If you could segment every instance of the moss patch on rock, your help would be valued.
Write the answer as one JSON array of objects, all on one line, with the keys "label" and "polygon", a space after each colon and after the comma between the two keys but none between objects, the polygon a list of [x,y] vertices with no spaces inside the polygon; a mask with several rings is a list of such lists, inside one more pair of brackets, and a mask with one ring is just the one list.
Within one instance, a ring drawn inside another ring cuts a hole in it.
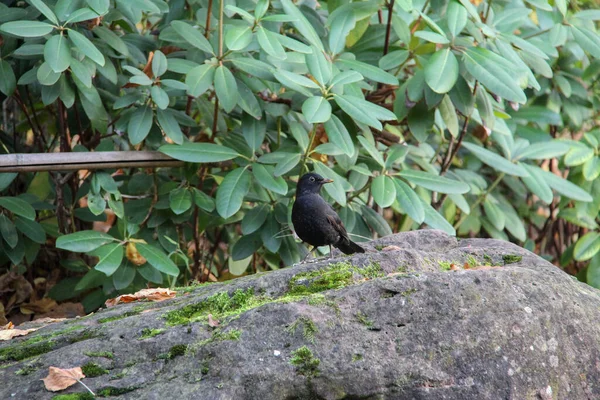
[{"label": "moss patch on rock", "polygon": [[95,363],[91,362],[87,363],[81,367],[83,373],[86,377],[91,378],[101,376],[109,373],[110,372],[106,369]]},{"label": "moss patch on rock", "polygon": [[145,328],[142,330],[142,334],[139,339],[141,340],[151,338],[155,336],[159,335],[165,332],[167,330],[163,328],[154,329],[152,328]]},{"label": "moss patch on rock", "polygon": [[506,254],[502,256],[502,258],[505,266],[506,265],[507,265],[520,262],[521,261],[523,257],[519,255],[510,254]]},{"label": "moss patch on rock", "polygon": [[63,394],[52,397],[52,400],[94,400],[95,398],[91,393],[87,392],[83,393],[81,393]]},{"label": "moss patch on rock", "polygon": [[308,347],[302,346],[296,350],[292,351],[292,357],[289,364],[295,365],[297,373],[309,377],[313,377],[319,374],[320,359],[316,358]]}]

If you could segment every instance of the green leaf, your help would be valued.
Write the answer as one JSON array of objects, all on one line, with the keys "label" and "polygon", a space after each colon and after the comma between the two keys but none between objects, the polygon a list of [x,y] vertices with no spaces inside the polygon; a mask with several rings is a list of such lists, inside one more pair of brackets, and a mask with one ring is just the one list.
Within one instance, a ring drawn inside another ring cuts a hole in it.
[{"label": "green leaf", "polygon": [[176,20],[171,22],[171,25],[180,36],[186,41],[193,46],[201,50],[209,53],[214,54],[214,52],[210,43],[202,34],[199,30],[187,23],[183,21]]},{"label": "green leaf", "polygon": [[235,51],[239,51],[247,47],[251,43],[253,38],[252,29],[250,26],[236,26],[226,25],[225,43],[230,50]]},{"label": "green leaf", "polygon": [[294,21],[293,24],[300,33],[307,39],[309,43],[317,47],[320,51],[324,51],[322,43],[319,36],[311,24],[304,15],[291,0],[281,0],[281,4],[286,14],[293,18]]},{"label": "green leaf", "polygon": [[575,260],[580,261],[585,261],[590,259],[596,255],[600,250],[600,233],[596,232],[589,232],[578,240],[574,248],[573,253]]},{"label": "green leaf", "polygon": [[346,7],[342,6],[336,10],[335,17],[330,18],[331,24],[328,40],[329,40],[329,47],[332,53],[336,54],[340,53],[344,50],[346,38],[350,32],[356,25],[356,19],[353,10],[348,6]]},{"label": "green leaf", "polygon": [[453,37],[457,37],[462,31],[465,27],[467,23],[467,11],[459,2],[452,0],[448,3],[447,12],[447,20],[448,28]]},{"label": "green leaf", "polygon": [[141,255],[146,259],[148,263],[158,270],[168,275],[174,276],[178,276],[180,272],[178,267],[160,250],[154,246],[146,244],[140,243],[136,243],[136,248]]},{"label": "green leaf", "polygon": [[445,95],[439,105],[438,108],[443,121],[451,135],[455,138],[457,138],[459,133],[459,128],[457,112],[448,95]]},{"label": "green leaf", "polygon": [[409,169],[404,169],[398,174],[401,176],[416,185],[435,192],[451,194],[461,194],[469,192],[470,188],[466,183],[444,177],[426,172]]},{"label": "green leaf", "polygon": [[109,10],[110,4],[110,0],[86,0],[86,2],[90,8],[100,15],[102,15],[106,14]]},{"label": "green leaf", "polygon": [[92,73],[89,69],[76,59],[72,59],[70,65],[71,71],[80,82],[87,88],[92,88]]},{"label": "green leaf", "polygon": [[511,175],[522,177],[528,176],[528,172],[519,165],[513,163],[500,155],[484,148],[473,143],[466,143],[466,142],[461,145],[470,151],[485,164],[499,171],[501,171]]},{"label": "green leaf", "polygon": [[262,164],[256,163],[252,165],[252,170],[255,181],[259,183],[265,188],[281,195],[286,195],[288,191],[288,186],[284,179],[280,176],[276,177],[274,175],[274,167],[264,165]]},{"label": "green leaf", "polygon": [[331,80],[332,72],[332,65],[330,61],[326,58],[323,52],[316,48],[313,48],[312,54],[306,54],[305,57],[307,66],[310,73],[321,85],[325,86]]},{"label": "green leaf", "polygon": [[160,50],[156,50],[153,57],[152,62],[152,72],[155,77],[159,77],[163,75],[167,70],[168,66],[168,62],[166,56]]},{"label": "green leaf", "polygon": [[447,44],[451,42],[443,35],[438,33],[427,31],[421,30],[416,32],[415,32],[414,36],[425,40],[425,41],[437,44]]},{"label": "green leaf", "polygon": [[3,214],[0,214],[0,232],[5,241],[10,247],[14,249],[18,243],[19,239],[14,223],[7,217]]},{"label": "green leaf", "polygon": [[16,226],[16,228],[35,243],[44,244],[46,240],[46,234],[43,228],[38,222],[23,218],[19,217],[16,217],[14,222]]},{"label": "green leaf", "polygon": [[329,141],[335,145],[340,149],[347,155],[351,157],[354,153],[355,149],[354,144],[350,135],[344,124],[340,121],[338,117],[332,114],[330,119],[324,123],[324,127],[326,131]]},{"label": "green leaf", "polygon": [[8,97],[12,96],[16,88],[16,78],[11,66],[7,61],[0,59],[0,91]]},{"label": "green leaf", "polygon": [[51,36],[44,46],[44,57],[47,64],[51,67],[54,72],[59,73],[65,71],[69,66],[71,62],[71,58],[70,49],[67,43],[67,38],[62,34]]},{"label": "green leaf", "polygon": [[574,38],[579,45],[586,51],[596,58],[600,58],[600,39],[597,33],[590,30],[582,27],[577,27],[571,24],[570,28]]},{"label": "green leaf", "polygon": [[401,180],[397,179],[393,179],[396,186],[396,197],[406,214],[417,223],[420,224],[424,222],[425,215],[423,206],[420,199],[411,187]]},{"label": "green leaf", "polygon": [[331,116],[331,112],[332,108],[328,100],[323,97],[319,96],[313,96],[305,100],[302,106],[302,113],[306,118],[309,123],[323,123],[329,120]]},{"label": "green leaf", "polygon": [[371,188],[371,192],[375,201],[379,206],[384,208],[388,207],[392,205],[395,199],[396,195],[396,191],[394,181],[391,177],[383,175],[379,175],[372,183]]},{"label": "green leaf", "polygon": [[169,194],[169,204],[172,211],[177,215],[182,214],[191,208],[192,204],[192,194],[187,188],[183,187],[172,191]]},{"label": "green leaf", "polygon": [[152,86],[151,89],[151,94],[152,100],[156,105],[158,108],[158,110],[165,110],[169,105],[169,97],[168,95],[161,87],[157,86]]},{"label": "green leaf", "polygon": [[260,229],[266,220],[269,214],[270,207],[266,204],[261,204],[258,206],[253,208],[247,212],[242,220],[241,227],[243,235],[248,235]]},{"label": "green leaf", "polygon": [[553,194],[551,189],[544,179],[542,175],[537,168],[526,164],[519,164],[526,169],[530,176],[520,177],[529,190],[534,194],[539,197],[541,201],[547,204],[551,203],[553,199]]},{"label": "green leaf", "polygon": [[261,48],[269,55],[279,60],[285,60],[287,56],[283,47],[276,36],[271,32],[265,29],[260,25],[256,34],[258,42]]},{"label": "green leaf", "polygon": [[432,90],[437,93],[446,93],[450,91],[457,81],[459,69],[458,61],[450,49],[448,48],[444,50],[435,52],[430,58],[424,70],[425,76],[425,80]]},{"label": "green leaf", "polygon": [[256,120],[262,119],[262,108],[253,92],[241,81],[237,80],[238,94],[238,105],[248,114],[252,116]]},{"label": "green leaf", "polygon": [[477,47],[468,49],[463,53],[464,64],[467,71],[490,91],[507,100],[523,104],[526,102],[527,98],[515,79],[510,74],[505,68],[507,61],[500,56],[484,48]]},{"label": "green leaf", "polygon": [[250,147],[253,151],[257,151],[261,146],[263,142],[266,132],[266,124],[264,119],[256,119],[248,114],[244,114],[242,117],[242,133],[246,142]]},{"label": "green leaf", "polygon": [[483,205],[485,212],[485,214],[488,219],[497,230],[501,231],[504,229],[506,220],[504,214],[497,204],[492,201],[488,196],[484,201]]},{"label": "green leaf", "polygon": [[358,72],[367,78],[374,81],[391,85],[399,85],[398,80],[395,76],[391,74],[386,72],[379,68],[362,62],[353,60],[340,59],[335,62],[342,65],[346,69],[350,69]]},{"label": "green leaf", "polygon": [[108,45],[121,54],[125,56],[129,56],[129,51],[124,41],[115,33],[109,29],[103,26],[96,26],[93,30],[94,34],[104,41]]},{"label": "green leaf", "polygon": [[23,21],[14,21],[5,23],[0,26],[0,30],[13,35],[23,37],[40,37],[48,34],[54,30],[54,26],[45,22],[35,21],[21,20]]},{"label": "green leaf", "polygon": [[383,167],[385,167],[385,162],[381,153],[375,146],[369,142],[369,140],[362,136],[357,136],[357,138],[363,147],[376,162]]},{"label": "green leaf", "polygon": [[378,235],[383,236],[391,235],[393,233],[389,225],[385,219],[379,214],[374,210],[366,206],[362,206],[361,209],[363,217],[367,223]]},{"label": "green leaf", "polygon": [[429,204],[423,200],[419,198],[423,207],[425,216],[424,221],[426,224],[435,229],[439,229],[447,233],[448,235],[455,236],[456,232],[453,226],[437,211]]},{"label": "green leaf", "polygon": [[36,216],[36,212],[30,204],[23,200],[19,198],[15,197],[0,197],[0,206],[8,210],[14,214],[25,218],[29,220],[34,221]]},{"label": "green leaf", "polygon": [[586,283],[596,288],[600,288],[600,254],[597,253],[592,259],[588,266],[586,273]]},{"label": "green leaf", "polygon": [[127,288],[133,281],[135,277],[136,273],[136,269],[132,267],[129,263],[125,263],[118,268],[112,276],[112,281],[113,285],[116,290],[123,290]]},{"label": "green leaf", "polygon": [[204,210],[208,212],[212,212],[215,208],[215,204],[214,199],[203,192],[196,188],[192,188],[193,192],[194,203],[199,207]]},{"label": "green leaf", "polygon": [[90,269],[86,274],[77,284],[75,287],[75,291],[80,291],[91,288],[97,287],[102,285],[105,280],[106,276],[101,272],[94,270],[96,269]]},{"label": "green leaf", "polygon": [[334,99],[341,109],[354,119],[381,131],[383,125],[370,113],[366,110],[365,103],[369,103],[368,102],[352,96],[334,95]]},{"label": "green leaf", "polygon": [[400,66],[402,64],[409,58],[410,52],[406,50],[397,50],[391,52],[380,58],[378,64],[381,69],[386,70],[390,70]]},{"label": "green leaf", "polygon": [[514,158],[515,160],[526,159],[541,160],[559,157],[567,153],[570,148],[569,143],[553,140],[546,142],[540,142],[531,144],[517,152]]},{"label": "green leaf", "polygon": [[169,137],[175,144],[180,145],[183,143],[183,134],[180,128],[179,124],[173,115],[172,111],[168,109],[165,110],[157,109],[157,120],[161,128],[168,138]]},{"label": "green leaf", "polygon": [[136,109],[131,116],[128,125],[128,133],[129,139],[132,145],[136,145],[142,142],[146,138],[149,133],[152,126],[153,118],[153,113],[152,109],[148,106],[143,106]]},{"label": "green leaf", "polygon": [[120,243],[111,243],[100,247],[94,251],[94,255],[100,258],[98,262],[94,268],[98,271],[103,272],[107,276],[111,276],[118,269],[122,262],[124,253],[123,245]]},{"label": "green leaf", "polygon": [[245,168],[240,167],[235,169],[227,174],[219,186],[217,193],[216,200],[217,212],[224,218],[228,218],[235,214],[241,207],[245,196],[250,187],[250,175]]},{"label": "green leaf", "polygon": [[565,155],[564,162],[566,166],[577,166],[583,164],[594,157],[594,150],[586,146],[575,146],[570,149]]},{"label": "green leaf", "polygon": [[600,174],[600,157],[595,156],[584,163],[582,170],[583,175],[586,181],[594,181]]},{"label": "green leaf", "polygon": [[215,70],[214,83],[215,91],[219,100],[220,104],[226,112],[231,112],[237,103],[238,92],[236,82],[234,77],[230,70],[222,65]]},{"label": "green leaf", "polygon": [[330,86],[339,85],[343,85],[362,81],[365,78],[361,74],[355,71],[345,71],[337,74],[332,78]]},{"label": "green leaf", "polygon": [[31,5],[32,5],[36,8],[47,18],[53,23],[56,25],[60,24],[59,23],[58,19],[52,10],[41,0],[30,0]]},{"label": "green leaf", "polygon": [[159,148],[159,151],[170,156],[171,157],[182,161],[199,163],[210,162],[218,162],[230,160],[240,156],[240,154],[233,150],[225,146],[209,143],[187,143],[184,145],[164,145]]},{"label": "green leaf", "polygon": [[541,168],[533,166],[539,174],[541,174],[546,183],[553,189],[559,193],[569,198],[580,201],[585,202],[592,202],[593,200],[592,196],[588,192],[571,182],[550,172],[542,170]]},{"label": "green leaf", "polygon": [[234,261],[243,260],[249,257],[257,251],[261,247],[262,243],[260,235],[256,234],[242,236],[233,246],[232,251],[232,258]]},{"label": "green leaf", "polygon": [[118,240],[113,237],[104,233],[96,231],[82,231],[57,237],[56,244],[57,248],[74,252],[88,252],[94,250],[103,245]]},{"label": "green leaf", "polygon": [[188,94],[193,97],[197,97],[203,94],[212,84],[214,79],[215,71],[215,66],[211,64],[204,64],[194,68],[189,71],[185,79],[185,83],[188,87]]},{"label": "green leaf", "polygon": [[312,97],[312,93],[304,87],[318,88],[318,85],[316,83],[305,77],[288,71],[282,70],[277,70],[274,74],[275,78],[284,85],[308,97]]},{"label": "green leaf", "polygon": [[288,172],[296,166],[299,162],[301,158],[301,154],[297,153],[290,156],[290,157],[278,162],[274,170],[274,176],[279,177],[284,174]]},{"label": "green leaf", "polygon": [[235,67],[247,73],[255,76],[261,79],[269,80],[273,80],[273,67],[265,62],[251,58],[245,57],[235,58],[231,60]]}]

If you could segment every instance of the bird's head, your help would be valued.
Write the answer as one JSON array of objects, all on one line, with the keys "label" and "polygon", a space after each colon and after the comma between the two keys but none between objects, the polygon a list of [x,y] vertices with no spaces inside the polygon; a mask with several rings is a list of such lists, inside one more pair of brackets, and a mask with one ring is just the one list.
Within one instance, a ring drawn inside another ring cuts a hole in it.
[{"label": "bird's head", "polygon": [[298,183],[297,188],[297,195],[305,193],[318,193],[323,185],[334,181],[330,179],[324,178],[318,174],[314,173],[307,173],[301,177]]}]

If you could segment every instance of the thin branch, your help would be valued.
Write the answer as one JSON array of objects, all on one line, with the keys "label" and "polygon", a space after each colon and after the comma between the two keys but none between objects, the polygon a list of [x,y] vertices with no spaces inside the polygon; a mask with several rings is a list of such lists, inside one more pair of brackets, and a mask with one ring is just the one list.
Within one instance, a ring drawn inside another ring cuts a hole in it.
[{"label": "thin branch", "polygon": [[206,21],[205,26],[205,32],[204,36],[208,39],[209,37],[211,21],[212,9],[213,4],[213,0],[209,0],[208,4]]},{"label": "thin branch", "polygon": [[384,57],[388,52],[389,48],[389,44],[391,33],[391,23],[393,14],[393,10],[395,2],[395,0],[390,0],[388,4],[388,14],[385,39],[383,53]]}]

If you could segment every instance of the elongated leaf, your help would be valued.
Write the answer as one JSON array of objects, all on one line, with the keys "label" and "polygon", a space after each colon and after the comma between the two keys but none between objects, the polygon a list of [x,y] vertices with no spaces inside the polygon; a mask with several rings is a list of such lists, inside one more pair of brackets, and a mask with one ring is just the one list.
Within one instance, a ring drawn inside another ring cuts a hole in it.
[{"label": "elongated leaf", "polygon": [[56,247],[60,249],[76,252],[88,252],[94,250],[103,245],[118,240],[113,237],[105,233],[94,231],[81,231],[75,233],[61,236],[56,239]]},{"label": "elongated leaf", "polygon": [[437,211],[429,204],[423,200],[419,198],[423,207],[425,216],[424,221],[426,224],[435,229],[439,229],[447,233],[448,235],[455,236],[456,232],[453,226]]},{"label": "elongated leaf", "polygon": [[59,73],[67,69],[71,62],[71,58],[70,49],[67,43],[67,38],[62,34],[51,36],[44,46],[44,56],[45,60],[55,73]]},{"label": "elongated leaf", "polygon": [[484,163],[495,169],[515,176],[524,177],[528,176],[528,172],[523,169],[520,165],[515,164],[501,156],[493,152],[473,143],[463,143],[463,147],[467,148],[471,152]]},{"label": "elongated leaf", "polygon": [[263,187],[274,192],[282,195],[286,195],[288,191],[288,186],[284,179],[281,176],[277,177],[274,176],[274,168],[270,166],[262,165],[264,164],[254,163],[252,169],[253,175],[256,181],[256,182],[260,183]]},{"label": "elongated leaf", "polygon": [[374,145],[369,142],[365,137],[361,136],[357,136],[357,138],[361,144],[367,151],[375,161],[383,167],[385,166],[385,163],[381,154]]},{"label": "elongated leaf", "polygon": [[300,33],[313,45],[317,47],[320,51],[324,51],[322,43],[319,36],[311,24],[304,15],[291,0],[281,0],[281,4],[286,14],[293,18],[294,21],[293,24]]},{"label": "elongated leaf", "polygon": [[13,249],[15,248],[19,240],[18,234],[14,224],[10,219],[3,214],[0,214],[0,232],[5,242]]},{"label": "elongated leaf", "polygon": [[351,69],[358,72],[367,78],[377,82],[393,85],[398,85],[398,79],[393,75],[388,73],[377,67],[358,61],[352,60],[340,59],[335,62],[338,63],[344,67],[344,69]]},{"label": "elongated leaf", "polygon": [[123,245],[119,243],[110,243],[100,247],[94,251],[95,255],[99,257],[99,261],[94,268],[98,271],[103,272],[107,276],[111,276],[120,266],[123,259],[124,252]]},{"label": "elongated leaf", "polygon": [[449,48],[444,50],[435,52],[429,60],[424,70],[426,82],[433,91],[437,93],[446,93],[450,91],[457,81],[459,69],[458,61],[450,49]]},{"label": "elongated leaf", "polygon": [[515,80],[503,66],[507,62],[502,57],[484,48],[477,47],[468,49],[464,52],[464,64],[468,72],[489,90],[494,93],[510,101],[524,104],[526,101],[526,97],[523,91]]},{"label": "elongated leaf", "polygon": [[168,66],[168,62],[166,56],[160,50],[156,50],[153,57],[152,62],[152,72],[155,77],[159,77],[163,75],[167,70]]},{"label": "elongated leaf", "polygon": [[269,31],[260,26],[257,31],[256,36],[259,44],[264,51],[271,56],[279,60],[285,60],[287,56],[283,47],[275,35]]},{"label": "elongated leaf", "polygon": [[328,101],[324,97],[318,96],[313,96],[304,101],[302,108],[302,113],[306,118],[309,123],[320,123],[327,122],[331,116],[331,112],[332,108]]},{"label": "elongated leaf", "polygon": [[383,236],[391,235],[393,233],[389,225],[385,219],[374,210],[363,205],[361,209],[363,217],[367,223],[378,235]]},{"label": "elongated leaf", "polygon": [[129,51],[124,41],[115,33],[109,29],[103,26],[96,26],[93,30],[94,34],[96,35],[112,48],[121,54],[125,56],[129,56]]},{"label": "elongated leaf", "polygon": [[5,23],[0,26],[0,30],[13,35],[23,37],[40,37],[49,34],[54,28],[54,26],[50,24],[43,22],[22,20],[24,21],[14,21]]},{"label": "elongated leaf", "polygon": [[300,161],[302,155],[298,153],[297,154],[293,154],[289,157],[277,163],[274,170],[274,176],[279,177],[293,169]]},{"label": "elongated leaf", "polygon": [[465,8],[457,1],[452,0],[448,4],[447,13],[447,17],[448,27],[453,37],[457,37],[462,31],[466,25],[467,21],[467,12]]},{"label": "elongated leaf", "polygon": [[307,66],[310,73],[321,85],[325,86],[331,80],[332,72],[332,66],[331,62],[327,59],[322,51],[315,47],[311,54],[305,55]]},{"label": "elongated leaf", "polygon": [[439,105],[438,108],[443,121],[451,135],[455,138],[457,138],[459,133],[459,129],[458,118],[456,110],[449,96],[445,95]]},{"label": "elongated leaf", "polygon": [[201,95],[212,85],[214,78],[215,70],[215,66],[211,64],[205,64],[194,68],[190,70],[186,77],[185,82],[188,88],[188,93],[190,96],[197,97]]},{"label": "elongated leaf", "polygon": [[574,248],[573,253],[574,258],[578,261],[583,261],[588,260],[595,256],[600,250],[600,233],[596,232],[589,232],[578,240]]},{"label": "elongated leaf", "polygon": [[153,116],[152,109],[148,106],[142,106],[135,111],[132,115],[129,121],[128,126],[128,134],[131,144],[135,145],[140,143],[146,138],[149,133],[152,126]]},{"label": "elongated leaf", "polygon": [[11,66],[8,62],[4,60],[0,60],[0,92],[4,93],[6,96],[10,97],[14,92],[16,88],[16,78]]},{"label": "elongated leaf", "polygon": [[158,108],[158,110],[165,110],[169,105],[169,97],[168,95],[161,87],[157,86],[152,86],[150,91],[152,100],[154,103]]},{"label": "elongated leaf", "polygon": [[412,183],[432,191],[450,194],[460,194],[467,193],[470,189],[469,185],[463,182],[458,181],[426,172],[409,169],[405,169],[401,171],[399,175],[403,177]]},{"label": "elongated leaf", "polygon": [[505,221],[505,216],[501,209],[498,206],[498,205],[488,198],[486,198],[483,204],[486,216],[495,228],[500,231],[504,230],[506,219]]},{"label": "elongated leaf", "polygon": [[87,38],[82,34],[73,29],[68,31],[68,36],[74,46],[86,56],[96,63],[102,66],[106,65],[105,64],[105,59],[103,55],[93,43]]},{"label": "elongated leaf", "polygon": [[378,120],[365,110],[365,104],[367,101],[351,96],[335,95],[334,98],[336,102],[344,112],[345,112],[353,118],[360,122],[364,123],[376,129],[380,130],[382,129],[382,125]]},{"label": "elongated leaf", "polygon": [[184,145],[164,145],[159,148],[159,151],[181,161],[201,163],[204,162],[217,162],[229,160],[240,156],[240,154],[233,150],[227,147],[210,143],[187,143]]},{"label": "elongated leaf", "polygon": [[217,190],[216,203],[217,212],[224,218],[228,218],[235,214],[240,209],[244,199],[244,197],[248,191],[250,186],[250,175],[246,168],[237,168],[227,174]]},{"label": "elongated leaf", "polygon": [[394,183],[394,181],[390,176],[381,175],[375,178],[371,186],[371,192],[376,203],[381,207],[386,208],[392,205],[396,197],[396,189]]},{"label": "elongated leaf", "polygon": [[237,89],[237,85],[234,77],[230,70],[221,64],[215,71],[214,81],[215,91],[219,100],[220,104],[226,112],[231,112],[236,105],[238,96]]},{"label": "elongated leaf", "polygon": [[170,192],[169,195],[169,204],[172,211],[177,215],[182,214],[191,208],[192,204],[192,194],[187,188],[183,187]]},{"label": "elongated leaf", "polygon": [[540,198],[540,200],[547,204],[551,203],[553,199],[553,194],[551,189],[544,179],[538,168],[522,163],[524,164],[519,164],[526,169],[530,176],[522,177],[521,178],[529,190],[534,194]]},{"label": "elongated leaf", "polygon": [[110,5],[110,0],[86,0],[86,2],[91,9],[100,15],[103,15],[107,13],[109,9]]},{"label": "elongated leaf", "polygon": [[178,276],[180,271],[178,267],[160,250],[154,246],[142,243],[136,243],[136,247],[139,252],[147,261],[151,265],[158,270],[169,275],[174,276]]},{"label": "elongated leaf", "polygon": [[252,33],[252,28],[249,26],[232,26],[226,25],[228,29],[225,35],[225,42],[227,46],[230,50],[237,51],[241,50],[248,46],[252,41],[253,36]]},{"label": "elongated leaf", "polygon": [[249,257],[257,251],[261,247],[262,243],[260,235],[255,233],[255,234],[246,235],[241,237],[233,246],[232,251],[232,259],[235,261],[243,260]]},{"label": "elongated leaf", "polygon": [[550,172],[545,171],[538,167],[532,166],[543,178],[550,187],[559,193],[569,198],[580,201],[585,202],[589,202],[594,201],[592,197],[589,193],[573,183]]},{"label": "elongated leaf", "polygon": [[14,214],[25,218],[32,221],[35,220],[36,215],[35,211],[31,205],[25,201],[19,198],[15,197],[0,197],[0,206],[8,210]]},{"label": "elongated leaf", "polygon": [[14,221],[17,229],[27,237],[36,243],[44,244],[46,240],[46,234],[43,228],[38,222],[23,218],[17,216]]},{"label": "elongated leaf", "polygon": [[330,142],[332,143],[342,150],[346,155],[351,156],[354,154],[355,148],[349,133],[344,124],[336,116],[332,114],[330,119],[324,124],[325,129]]},{"label": "elongated leaf", "polygon": [[356,21],[353,10],[349,6],[347,7],[341,6],[334,19],[332,17],[331,28],[329,34],[329,46],[331,51],[335,54],[341,53],[344,50],[346,38],[350,32],[356,25]]},{"label": "elongated leaf", "polygon": [[186,41],[193,46],[201,50],[209,53],[214,54],[214,52],[210,43],[202,34],[199,30],[187,23],[183,21],[174,20],[171,25],[180,36]]},{"label": "elongated leaf", "polygon": [[166,135],[168,137],[175,143],[179,145],[183,144],[183,134],[179,125],[173,114],[169,109],[165,110],[157,109],[157,120],[161,128]]},{"label": "elongated leaf", "polygon": [[396,197],[406,214],[417,223],[420,224],[424,222],[425,215],[423,206],[420,199],[411,187],[401,180],[397,179],[394,179],[394,183],[396,187]]},{"label": "elongated leaf", "polygon": [[56,25],[60,24],[59,23],[58,19],[52,10],[41,0],[30,0],[31,5],[32,5],[36,8],[47,18],[53,23]]},{"label": "elongated leaf", "polygon": [[578,27],[571,25],[571,31],[576,41],[583,49],[591,54],[596,58],[600,58],[600,38],[598,38],[598,34],[587,29],[582,27]]},{"label": "elongated leaf", "polygon": [[248,211],[242,220],[241,228],[243,235],[248,235],[258,230],[263,224],[266,220],[269,214],[270,207],[266,204],[262,204],[256,207],[255,207]]}]

